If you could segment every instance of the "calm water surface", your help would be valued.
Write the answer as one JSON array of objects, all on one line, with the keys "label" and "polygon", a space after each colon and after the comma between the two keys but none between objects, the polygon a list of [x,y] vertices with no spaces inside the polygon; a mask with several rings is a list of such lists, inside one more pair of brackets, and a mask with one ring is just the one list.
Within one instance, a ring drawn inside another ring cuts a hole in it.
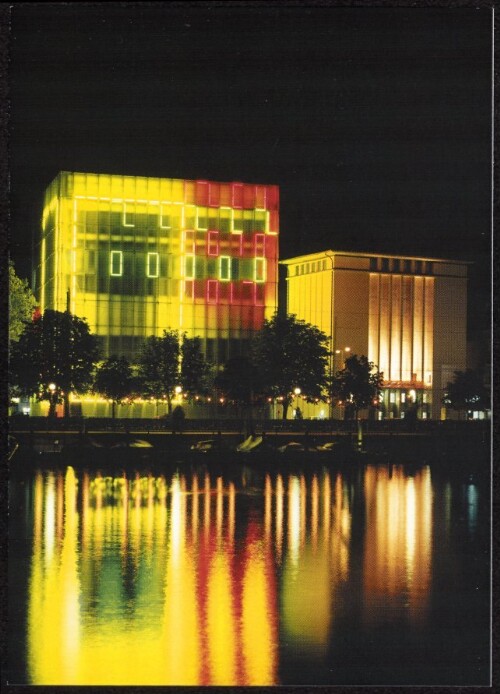
[{"label": "calm water surface", "polygon": [[11,480],[10,544],[10,595],[11,617],[9,683],[68,685],[122,685],[435,684],[489,684],[489,481],[428,467],[367,466],[351,471],[322,470],[312,473],[282,473],[248,470],[218,475],[201,466],[162,474],[142,471],[111,476],[66,467],[58,471],[42,470]]}]

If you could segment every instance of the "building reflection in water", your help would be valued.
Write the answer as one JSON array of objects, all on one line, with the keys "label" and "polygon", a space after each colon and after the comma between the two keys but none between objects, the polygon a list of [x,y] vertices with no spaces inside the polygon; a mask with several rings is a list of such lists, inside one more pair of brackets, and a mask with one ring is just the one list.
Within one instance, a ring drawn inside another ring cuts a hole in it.
[{"label": "building reflection in water", "polygon": [[[34,538],[29,590],[27,645],[30,684],[74,685],[279,685],[279,650],[285,646],[302,657],[323,660],[330,645],[340,589],[349,579],[351,568],[352,484],[341,472],[309,475],[265,475],[262,492],[252,496],[233,481],[205,473],[153,477],[150,473],[109,477],[82,472],[78,477],[70,466],[64,473],[36,473],[32,500]],[[376,620],[380,594],[390,598],[404,588],[412,610],[419,615],[427,598],[430,566],[432,506],[429,470],[407,478],[402,470],[367,468],[365,475],[366,535],[364,545],[364,615]]]},{"label": "building reflection in water", "polygon": [[388,467],[368,467],[365,474],[366,534],[364,558],[364,607],[363,614],[366,621],[387,621],[391,612],[397,612],[398,617],[410,618],[414,624],[426,617],[431,575],[432,549],[432,490],[430,468],[425,466],[413,476],[407,476],[402,466]]}]

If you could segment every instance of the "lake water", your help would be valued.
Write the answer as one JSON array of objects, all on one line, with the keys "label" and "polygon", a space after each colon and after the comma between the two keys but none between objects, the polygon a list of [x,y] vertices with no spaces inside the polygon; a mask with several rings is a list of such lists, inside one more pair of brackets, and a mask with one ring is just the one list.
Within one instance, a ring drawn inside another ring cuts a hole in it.
[{"label": "lake water", "polygon": [[69,465],[58,470],[41,469],[11,478],[9,583],[10,625],[8,682],[43,685],[179,685],[403,684],[488,685],[490,662],[490,498],[488,474],[478,477],[431,466],[369,465],[350,470],[321,469],[308,473],[259,471],[241,467],[219,475],[204,466],[189,466],[164,473],[141,471],[105,476],[96,472],[78,471]]}]

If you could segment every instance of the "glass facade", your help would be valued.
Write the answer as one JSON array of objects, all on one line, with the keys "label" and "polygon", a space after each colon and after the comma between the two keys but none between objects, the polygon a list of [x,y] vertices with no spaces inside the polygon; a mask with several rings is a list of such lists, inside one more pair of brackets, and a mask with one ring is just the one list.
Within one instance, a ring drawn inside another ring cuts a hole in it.
[{"label": "glass facade", "polygon": [[64,310],[69,306],[71,312],[87,320],[92,331],[99,336],[103,355],[118,353],[134,360],[145,338],[151,335],[161,335],[164,329],[173,328],[201,338],[208,357],[216,361],[243,352],[251,337],[276,310],[278,273],[279,191],[277,186],[98,174],[61,172],[46,190],[34,285],[42,309]]}]

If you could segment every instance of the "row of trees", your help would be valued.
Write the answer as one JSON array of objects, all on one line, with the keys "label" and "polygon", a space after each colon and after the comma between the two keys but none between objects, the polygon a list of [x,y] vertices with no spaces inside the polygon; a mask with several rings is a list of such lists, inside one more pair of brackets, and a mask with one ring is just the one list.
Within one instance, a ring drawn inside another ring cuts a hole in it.
[{"label": "row of trees", "polygon": [[69,393],[98,392],[113,402],[112,411],[115,417],[116,405],[128,397],[143,396],[166,401],[169,414],[176,394],[181,392],[189,400],[214,392],[242,410],[249,409],[269,398],[277,398],[282,405],[285,419],[295,393],[299,390],[306,402],[324,401],[329,397],[336,401],[349,402],[355,414],[378,398],[382,383],[382,376],[366,358],[353,356],[346,361],[345,368],[330,379],[327,372],[329,353],[325,333],[291,315],[282,317],[277,315],[265,322],[248,356],[230,359],[219,372],[204,358],[200,337],[191,338],[174,330],[165,330],[161,337],[151,336],[145,342],[136,364],[132,365],[122,356],[114,355],[101,362],[96,337],[91,333],[86,321],[71,314],[47,309],[44,313],[25,323],[23,330],[11,346],[10,363],[10,378],[12,394],[35,396],[49,401],[49,415],[54,415],[57,402],[64,402],[64,415],[69,416]]},{"label": "row of trees", "polygon": [[[296,391],[308,402],[330,401],[332,405],[343,402],[348,416],[357,417],[361,409],[378,406],[384,376],[367,357],[352,355],[345,361],[344,368],[334,374],[327,373],[330,355],[327,336],[317,328],[291,315],[274,317],[266,322],[254,340],[250,355],[230,359],[219,372],[205,360],[199,337],[190,338],[174,330],[166,330],[161,337],[150,336],[146,341],[136,364],[132,365],[122,356],[114,355],[101,362],[96,337],[92,334],[86,321],[66,312],[46,310],[43,315],[33,315],[36,303],[27,282],[19,279],[9,263],[9,331],[11,395],[33,395],[49,401],[49,415],[54,415],[57,402],[64,402],[64,415],[69,416],[69,392],[97,392],[112,400],[113,417],[118,403],[129,397],[144,396],[166,401],[170,414],[175,393],[181,391],[188,400],[214,392],[239,408],[239,414],[268,399],[276,399],[282,404],[284,420]],[[482,410],[488,407],[488,394],[477,372],[455,372],[455,379],[447,385],[443,400],[445,405],[459,411]]]}]

